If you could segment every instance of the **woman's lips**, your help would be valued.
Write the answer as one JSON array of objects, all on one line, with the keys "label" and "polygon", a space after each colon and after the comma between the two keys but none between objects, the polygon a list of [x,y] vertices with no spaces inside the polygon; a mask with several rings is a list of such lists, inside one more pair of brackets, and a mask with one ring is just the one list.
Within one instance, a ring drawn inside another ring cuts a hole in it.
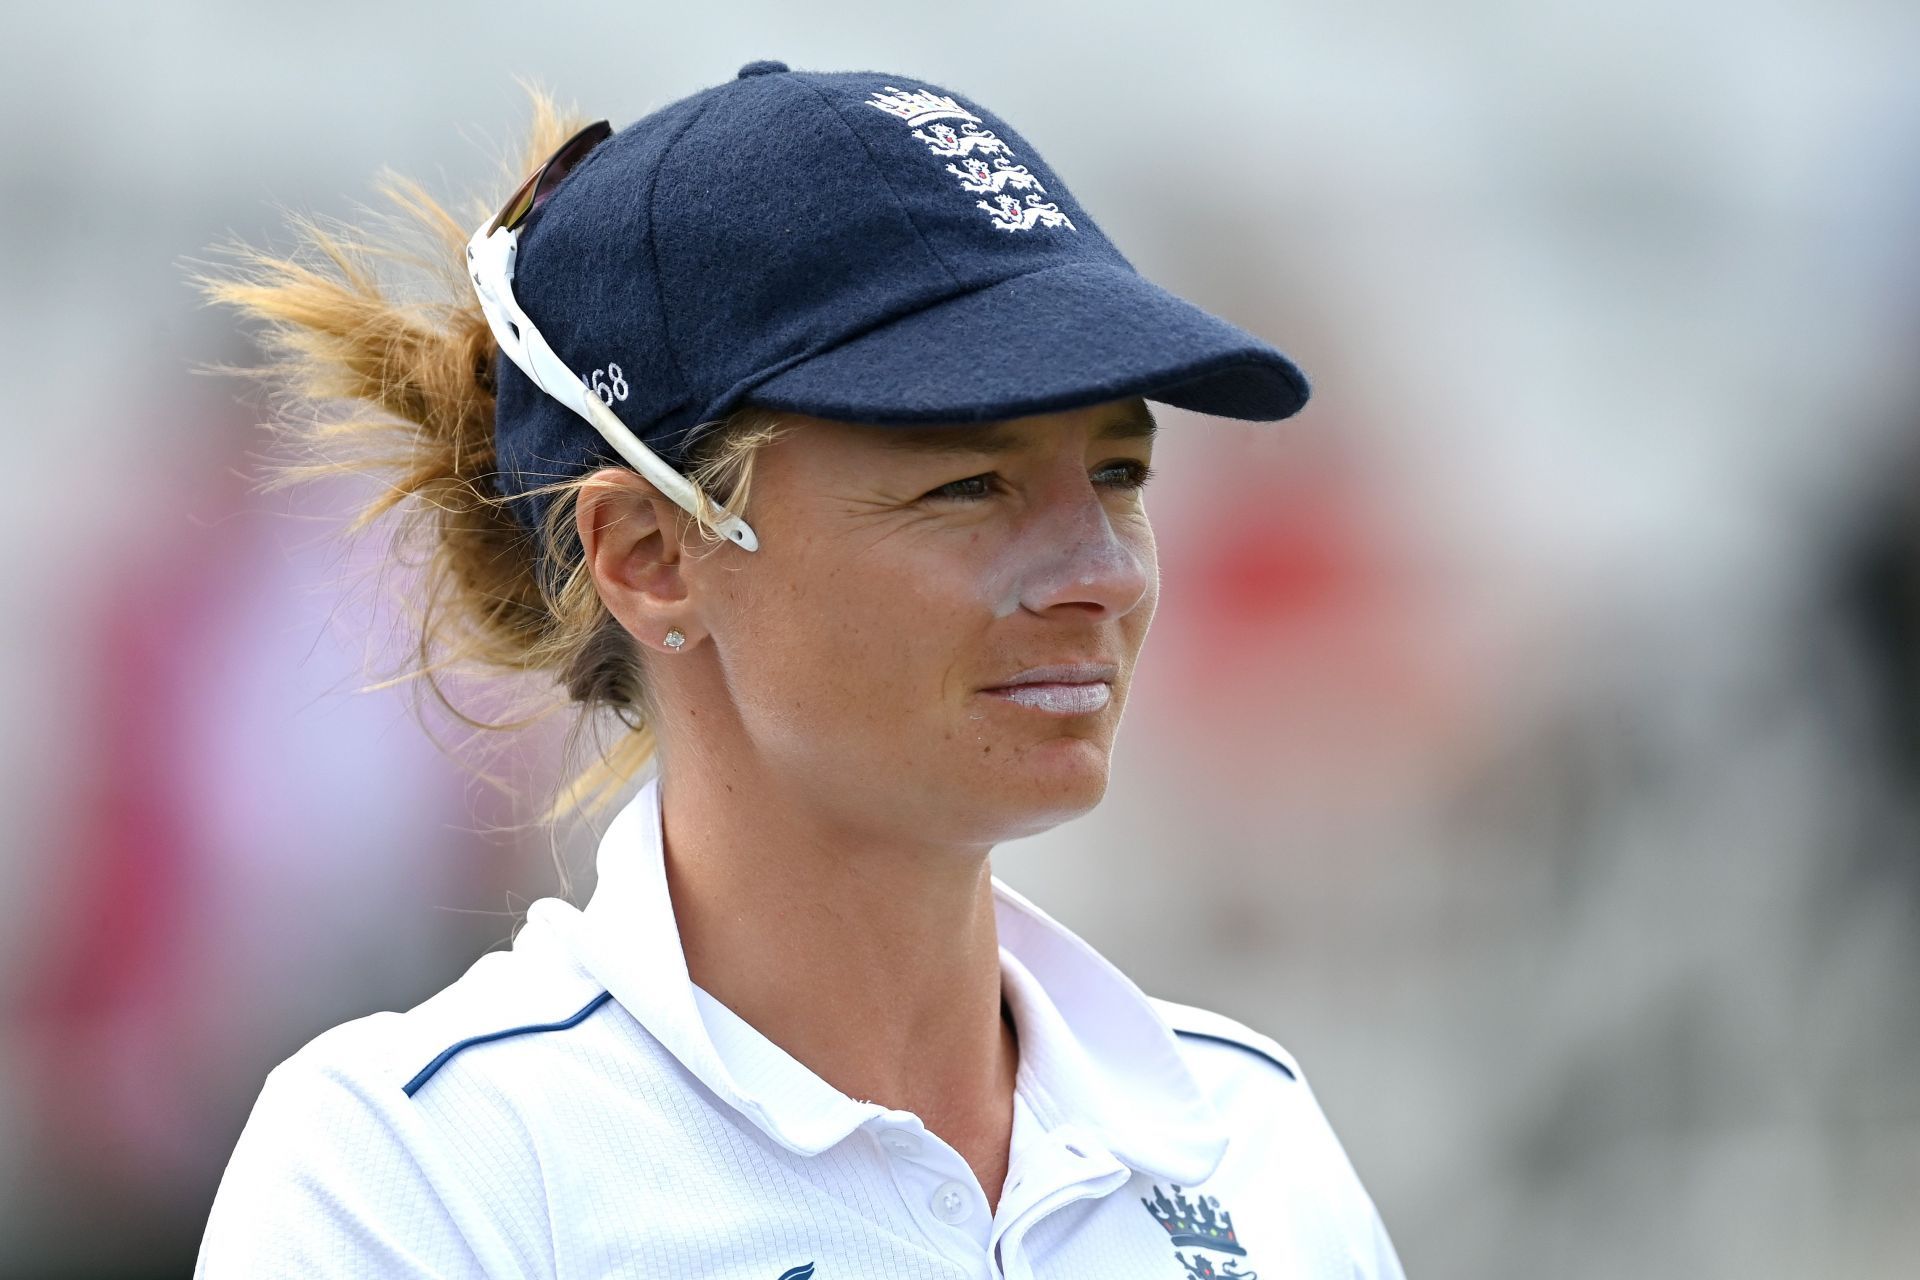
[{"label": "woman's lips", "polygon": [[1109,704],[1112,686],[1103,680],[1083,683],[1033,683],[982,690],[988,695],[1019,706],[1059,715],[1081,715],[1100,711]]}]

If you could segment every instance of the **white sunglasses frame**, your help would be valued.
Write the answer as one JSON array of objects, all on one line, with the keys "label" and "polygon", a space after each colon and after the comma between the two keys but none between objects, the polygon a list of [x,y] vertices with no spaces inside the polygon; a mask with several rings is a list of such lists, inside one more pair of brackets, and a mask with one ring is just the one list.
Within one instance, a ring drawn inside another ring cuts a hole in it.
[{"label": "white sunglasses frame", "polygon": [[[582,376],[569,369],[516,302],[511,289],[520,230],[496,225],[497,219],[490,219],[472,235],[465,249],[469,273],[482,309],[501,351],[538,387],[591,424],[610,445],[645,478],[687,512],[697,514],[698,492],[694,485],[645,444],[619,419]],[[709,499],[709,504],[718,514],[715,529],[748,552],[758,550],[757,534],[742,519]]]}]

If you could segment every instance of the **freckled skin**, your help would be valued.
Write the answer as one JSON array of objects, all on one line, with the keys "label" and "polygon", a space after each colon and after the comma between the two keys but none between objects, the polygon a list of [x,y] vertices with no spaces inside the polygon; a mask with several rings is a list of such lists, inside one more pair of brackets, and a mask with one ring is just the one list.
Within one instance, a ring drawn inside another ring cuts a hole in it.
[{"label": "freckled skin", "polygon": [[[926,456],[883,449],[876,437],[898,429],[813,418],[759,456],[748,516],[761,549],[703,548],[687,533],[672,601],[616,600],[611,607],[653,648],[650,667],[668,709],[663,732],[673,740],[699,707],[699,752],[720,754],[727,773],[830,807],[840,820],[871,834],[876,821],[895,826],[894,834],[977,847],[1042,831],[1090,809],[1100,801],[1132,671],[1158,599],[1157,552],[1140,490],[1122,487],[1126,462],[1150,460],[1149,440],[1095,440],[1094,430],[1133,401],[1011,421],[1027,450],[1010,456]],[[1108,707],[1085,717],[1059,718],[1003,705],[977,692],[1032,664],[1100,656],[1120,666]],[[959,497],[927,497],[928,491],[989,471],[1006,484],[962,483]],[[658,638],[675,625],[689,637],[680,653],[662,656]],[[650,492],[631,472],[609,472],[631,495]]]}]

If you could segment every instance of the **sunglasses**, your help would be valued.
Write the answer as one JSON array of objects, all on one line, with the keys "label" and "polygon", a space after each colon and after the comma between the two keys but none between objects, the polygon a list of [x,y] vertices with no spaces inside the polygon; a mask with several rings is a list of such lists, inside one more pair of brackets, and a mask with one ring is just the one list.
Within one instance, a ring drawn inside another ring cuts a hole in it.
[{"label": "sunglasses", "polygon": [[[641,441],[612,410],[600,392],[562,361],[516,301],[511,288],[521,226],[545,203],[579,162],[613,133],[610,123],[602,119],[578,131],[526,178],[492,218],[473,233],[466,250],[469,273],[484,314],[500,348],[535,385],[587,421],[636,470],[691,515],[698,512],[699,495],[693,484]],[[715,529],[748,552],[758,549],[757,535],[737,516],[710,501],[717,514]]]},{"label": "sunglasses", "polygon": [[584,127],[565,142],[520,185],[486,227],[486,235],[502,228],[514,231],[549,198],[562,179],[590,152],[614,133],[608,120],[600,120]]}]

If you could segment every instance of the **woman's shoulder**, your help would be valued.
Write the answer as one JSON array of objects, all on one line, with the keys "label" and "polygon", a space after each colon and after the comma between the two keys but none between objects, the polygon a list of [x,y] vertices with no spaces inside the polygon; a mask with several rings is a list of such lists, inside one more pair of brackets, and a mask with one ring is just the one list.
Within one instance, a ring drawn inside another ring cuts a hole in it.
[{"label": "woman's shoulder", "polygon": [[546,1032],[565,1032],[584,1023],[610,998],[604,987],[572,959],[542,946],[526,946],[517,941],[512,950],[492,951],[477,957],[460,976],[407,1010],[374,1012],[334,1025],[314,1036],[272,1070],[269,1076],[308,1082],[329,1080],[394,1105],[419,1095],[429,1082],[446,1075],[457,1058],[463,1074],[472,1074],[481,1063],[496,1070],[560,1046],[558,1041],[539,1039]]},{"label": "woman's shoulder", "polygon": [[1283,1151],[1329,1185],[1355,1180],[1343,1146],[1297,1058],[1274,1038],[1224,1013],[1149,996],[1178,1043],[1185,1062],[1233,1136],[1259,1135],[1256,1147],[1272,1152]]},{"label": "woman's shoulder", "polygon": [[1296,1056],[1275,1038],[1233,1017],[1211,1009],[1151,996],[1147,998],[1173,1034],[1188,1068],[1221,1113],[1238,1129],[1278,1122],[1311,1125],[1324,1123],[1314,1093]]},{"label": "woman's shoulder", "polygon": [[1343,1243],[1363,1265],[1363,1274],[1397,1278],[1402,1272],[1379,1213],[1295,1055],[1271,1036],[1220,1012],[1151,996],[1147,997],[1174,1035],[1185,1061],[1218,1110],[1230,1133],[1229,1159],[1239,1165],[1250,1160],[1262,1168],[1261,1185],[1287,1185],[1308,1190],[1325,1205]]},{"label": "woman's shoulder", "polygon": [[197,1276],[460,1275],[542,1269],[544,1180],[527,1110],[543,1105],[541,1084],[570,1050],[554,1037],[596,1032],[589,1024],[606,995],[587,974],[536,939],[478,957],[457,979],[409,1009],[373,1012],[319,1032],[267,1073],[220,1181],[201,1247]]},{"label": "woman's shoulder", "polygon": [[1241,1131],[1284,1132],[1290,1141],[1307,1141],[1332,1151],[1339,1146],[1315,1091],[1297,1057],[1273,1037],[1227,1014],[1151,996],[1147,997],[1171,1031],[1193,1076],[1232,1128]]}]

